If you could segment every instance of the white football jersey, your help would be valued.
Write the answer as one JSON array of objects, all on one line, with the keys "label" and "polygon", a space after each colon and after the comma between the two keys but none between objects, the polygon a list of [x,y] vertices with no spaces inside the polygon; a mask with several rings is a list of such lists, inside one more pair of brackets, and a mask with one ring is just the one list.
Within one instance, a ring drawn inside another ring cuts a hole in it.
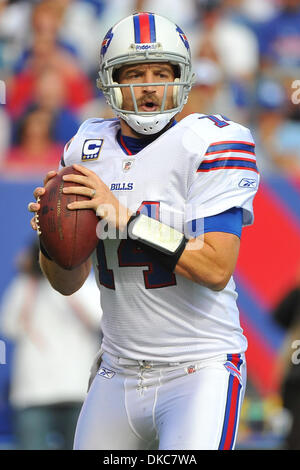
[{"label": "white football jersey", "polygon": [[[234,207],[243,208],[243,226],[253,223],[252,201],[259,183],[259,176],[256,165],[253,139],[248,129],[221,116],[208,116],[195,113],[180,121],[135,155],[130,155],[117,139],[120,124],[118,119],[107,120],[89,119],[83,123],[64,153],[64,166],[76,163],[84,165],[97,174],[121,202],[134,212],[139,210],[185,233],[189,221],[218,214]],[[244,352],[248,346],[240,325],[238,308],[236,304],[237,296],[233,277],[222,291],[216,292],[176,274],[168,272],[157,260],[134,244],[130,239],[118,239],[110,232],[111,239],[100,240],[93,257],[97,282],[101,291],[103,342],[103,349],[114,355],[140,360],[170,362],[198,360],[222,354]]]}]

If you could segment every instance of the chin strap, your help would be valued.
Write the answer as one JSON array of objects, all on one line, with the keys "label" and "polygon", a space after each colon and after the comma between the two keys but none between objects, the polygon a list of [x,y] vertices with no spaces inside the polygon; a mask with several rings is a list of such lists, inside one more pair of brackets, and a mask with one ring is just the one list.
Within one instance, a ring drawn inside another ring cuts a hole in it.
[{"label": "chin strap", "polygon": [[148,116],[142,116],[134,114],[128,114],[118,113],[119,117],[126,121],[129,126],[135,131],[140,134],[146,135],[150,135],[155,134],[159,132],[169,123],[171,119],[175,116],[176,112],[171,113],[167,113]]}]

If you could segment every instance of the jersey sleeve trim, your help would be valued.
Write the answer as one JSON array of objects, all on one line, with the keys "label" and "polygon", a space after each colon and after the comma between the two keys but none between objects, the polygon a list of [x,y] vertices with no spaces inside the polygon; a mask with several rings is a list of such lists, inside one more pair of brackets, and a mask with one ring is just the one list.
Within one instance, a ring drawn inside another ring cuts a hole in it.
[{"label": "jersey sleeve trim", "polygon": [[240,141],[220,141],[222,142],[217,142],[213,143],[208,147],[206,152],[205,155],[208,155],[221,153],[228,152],[238,152],[251,154],[255,156],[255,144],[250,142]]},{"label": "jersey sleeve trim", "polygon": [[226,169],[240,169],[253,171],[259,173],[256,162],[250,159],[247,159],[235,157],[226,157],[206,161],[203,161],[196,171],[198,172],[206,172],[215,170]]},{"label": "jersey sleeve trim", "polygon": [[196,237],[205,233],[212,232],[219,232],[232,233],[240,238],[242,230],[243,222],[243,212],[242,208],[238,207],[233,207],[221,213],[220,213],[213,216],[209,216],[201,219],[196,219],[192,220],[187,223],[187,227],[189,236]]},{"label": "jersey sleeve trim", "polygon": [[[222,141],[213,143],[207,148],[204,158],[197,170],[197,172],[204,172],[222,169],[245,169],[259,173],[256,163],[255,154],[255,144],[250,142],[242,141]],[[206,158],[216,154],[216,158]]]}]

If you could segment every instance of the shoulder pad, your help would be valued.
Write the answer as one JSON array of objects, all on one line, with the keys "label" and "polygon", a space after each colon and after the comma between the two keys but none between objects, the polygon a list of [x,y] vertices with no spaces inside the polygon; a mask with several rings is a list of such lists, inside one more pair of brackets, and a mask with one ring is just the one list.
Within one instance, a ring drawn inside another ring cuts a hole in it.
[{"label": "shoulder pad", "polygon": [[212,142],[229,141],[227,140],[253,142],[253,138],[249,129],[241,124],[237,123],[222,115],[209,115],[194,113],[182,120],[182,122],[186,121],[185,126],[189,127],[210,145]]},{"label": "shoulder pad", "polygon": [[117,118],[108,119],[96,118],[90,118],[83,122],[79,128],[77,134],[81,134],[83,132],[98,132],[99,127],[103,128],[104,127],[113,127],[117,125],[119,126],[119,119]]}]

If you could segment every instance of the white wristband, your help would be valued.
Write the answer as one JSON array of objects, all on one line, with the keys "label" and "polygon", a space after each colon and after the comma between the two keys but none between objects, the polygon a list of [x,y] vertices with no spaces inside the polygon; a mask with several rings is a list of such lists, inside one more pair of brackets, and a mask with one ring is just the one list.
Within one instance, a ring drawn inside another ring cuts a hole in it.
[{"label": "white wristband", "polygon": [[149,217],[143,214],[140,214],[131,218],[128,223],[128,233],[131,239],[134,239],[152,247],[167,254],[174,255],[181,246],[185,240],[184,234],[157,220]]}]

